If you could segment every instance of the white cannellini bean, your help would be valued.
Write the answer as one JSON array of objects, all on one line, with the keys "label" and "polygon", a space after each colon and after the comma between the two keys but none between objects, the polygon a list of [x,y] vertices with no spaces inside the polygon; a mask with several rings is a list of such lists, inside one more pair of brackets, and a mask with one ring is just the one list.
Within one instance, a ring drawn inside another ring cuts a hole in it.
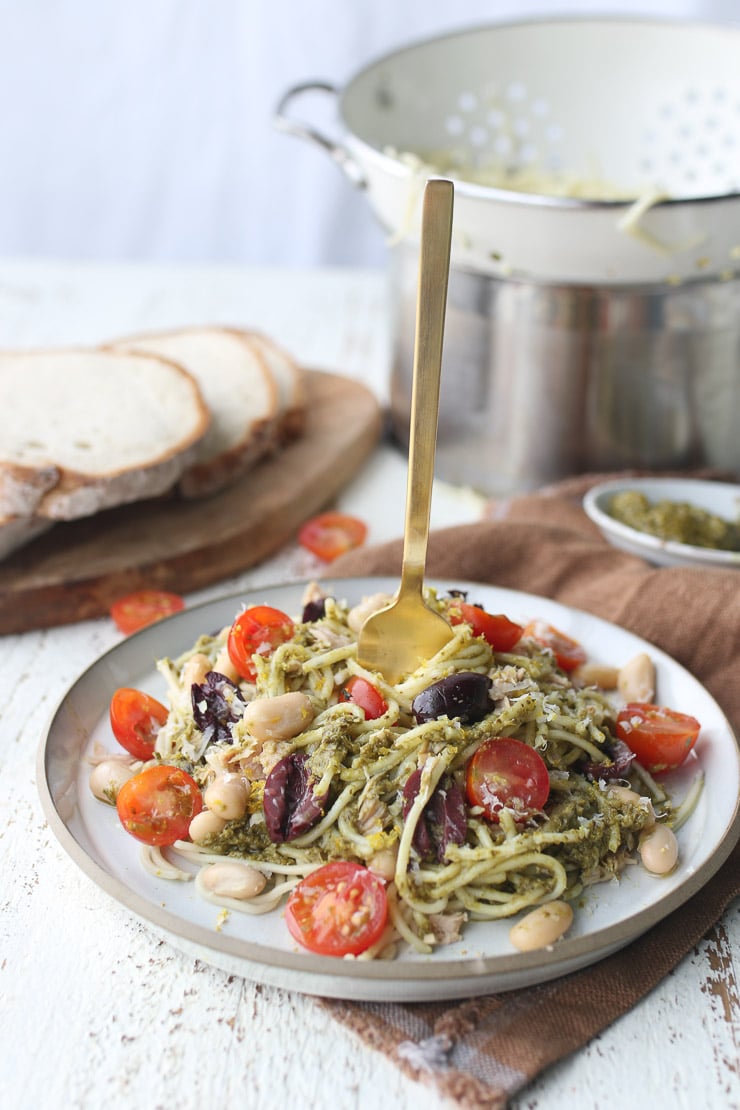
[{"label": "white cannellini bean", "polygon": [[574,684],[580,687],[594,686],[604,690],[616,690],[619,672],[616,667],[591,661],[583,663],[572,672],[571,677]]},{"label": "white cannellini bean", "polygon": [[655,824],[655,814],[651,800],[646,796],[641,796],[635,791],[628,787],[617,785],[611,785],[607,791],[607,797],[612,797],[626,803],[634,805],[644,809],[649,814],[650,820],[649,824],[644,827],[647,829],[652,828]]},{"label": "white cannellini bean", "polygon": [[384,880],[389,882],[392,881],[395,875],[398,854],[397,849],[384,849],[379,851],[370,858],[367,865],[369,870]]},{"label": "white cannellini bean", "polygon": [[625,703],[635,702],[652,703],[655,695],[655,669],[652,659],[645,653],[639,653],[619,670],[617,686],[618,692]]},{"label": "white cannellini bean", "polygon": [[206,788],[203,798],[206,808],[226,821],[240,819],[246,814],[248,795],[247,788],[243,780],[238,775],[226,775],[217,778]]},{"label": "white cannellini bean", "polygon": [[196,844],[202,844],[210,837],[219,834],[225,827],[227,822],[215,813],[205,808],[190,821],[188,833],[192,842]]},{"label": "white cannellini bean", "polygon": [[118,793],[123,785],[133,776],[134,772],[130,764],[123,760],[117,759],[101,761],[91,772],[89,782],[91,791],[96,798],[111,805],[115,805]]},{"label": "white cannellini bean", "polygon": [[207,673],[213,669],[210,659],[204,653],[196,653],[188,659],[183,668],[181,679],[182,686],[187,688],[196,683],[202,684]]},{"label": "white cannellini bean", "polygon": [[232,662],[226,647],[224,647],[219,653],[212,669],[228,678],[237,685],[241,679],[238,671]]},{"label": "white cannellini bean", "polygon": [[650,872],[657,875],[666,875],[675,867],[678,857],[678,843],[675,835],[671,829],[664,825],[657,825],[640,839],[639,852],[643,866]]},{"label": "white cannellini bean", "polygon": [[270,698],[255,699],[248,705],[243,717],[246,728],[253,737],[261,741],[291,739],[303,731],[312,723],[315,714],[310,698],[304,693],[296,691]]},{"label": "white cannellini bean", "polygon": [[573,922],[573,910],[568,903],[561,901],[554,901],[538,907],[524,916],[510,929],[509,936],[512,945],[520,951],[530,951],[550,946],[563,936]]},{"label": "white cannellini bean", "polygon": [[207,866],[201,873],[201,880],[203,887],[215,896],[225,897],[241,900],[249,900],[261,893],[266,884],[266,878],[260,871],[245,864],[234,861],[224,861]]},{"label": "white cannellini bean", "polygon": [[385,593],[376,593],[365,598],[349,611],[347,620],[350,629],[356,633],[360,630],[366,619],[372,614],[387,606],[391,601],[393,597]]}]

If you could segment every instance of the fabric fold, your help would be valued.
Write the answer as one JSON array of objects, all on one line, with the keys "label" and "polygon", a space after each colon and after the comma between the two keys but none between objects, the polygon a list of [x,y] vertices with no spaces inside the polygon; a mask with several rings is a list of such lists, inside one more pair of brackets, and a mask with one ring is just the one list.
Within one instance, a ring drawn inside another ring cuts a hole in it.
[{"label": "fabric fold", "polygon": [[[698,944],[740,892],[740,846],[736,845],[724,865],[692,899],[627,947],[581,971],[538,986],[460,1002],[425,1004],[322,1002],[336,1018],[418,1080],[434,1085],[448,1099],[469,1110],[502,1107],[547,1067],[573,1053],[635,1005]],[[705,684],[727,716],[737,736],[740,732],[740,575],[734,570],[656,568],[607,544],[580,507],[584,483],[571,483],[562,488],[494,504],[486,521],[433,532],[429,544],[426,576],[455,583],[477,582],[546,597],[618,624],[666,652]],[[401,565],[401,539],[372,548],[353,551],[331,565],[328,577],[398,575]]]}]

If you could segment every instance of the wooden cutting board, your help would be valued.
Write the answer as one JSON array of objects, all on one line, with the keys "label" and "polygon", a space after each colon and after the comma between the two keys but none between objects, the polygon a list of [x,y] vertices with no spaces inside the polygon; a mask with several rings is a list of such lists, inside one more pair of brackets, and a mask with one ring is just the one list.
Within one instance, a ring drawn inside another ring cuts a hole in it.
[{"label": "wooden cutting board", "polygon": [[377,442],[381,428],[380,406],[371,391],[354,381],[318,370],[307,373],[307,424],[303,436],[270,457],[236,483],[212,497],[189,502],[174,495],[116,508],[76,521],[58,524],[0,564],[0,635],[59,625],[104,615],[115,599],[140,588],[159,588],[185,594],[241,572],[267,558],[294,536],[299,524],[328,505],[360,468]]}]

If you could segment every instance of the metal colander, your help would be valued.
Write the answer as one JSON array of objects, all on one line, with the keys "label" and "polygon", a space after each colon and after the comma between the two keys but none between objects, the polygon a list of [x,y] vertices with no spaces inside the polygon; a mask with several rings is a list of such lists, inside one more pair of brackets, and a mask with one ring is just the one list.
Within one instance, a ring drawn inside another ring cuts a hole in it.
[{"label": "metal colander", "polygon": [[[740,263],[740,29],[642,19],[563,19],[473,28],[404,48],[361,70],[341,91],[323,82],[297,86],[287,92],[277,111],[279,126],[322,144],[355,184],[365,186],[373,209],[394,238],[414,239],[418,233],[418,201],[427,176],[441,173],[456,179],[454,263],[488,274],[587,284],[677,282],[712,276],[729,278]],[[343,136],[334,140],[288,115],[291,102],[306,90],[319,88],[336,96]]]}]

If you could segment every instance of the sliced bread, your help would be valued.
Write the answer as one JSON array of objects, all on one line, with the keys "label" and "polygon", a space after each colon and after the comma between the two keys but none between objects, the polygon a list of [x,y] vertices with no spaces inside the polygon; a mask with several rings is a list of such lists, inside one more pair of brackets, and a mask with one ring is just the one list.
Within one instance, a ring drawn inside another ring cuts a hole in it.
[{"label": "sliced bread", "polygon": [[280,413],[277,382],[259,348],[244,334],[236,330],[217,326],[194,326],[123,338],[114,344],[115,349],[155,353],[174,360],[186,369],[197,381],[211,414],[211,425],[192,462],[179,481],[180,492],[186,497],[199,497],[215,492],[246,472],[277,443]]},{"label": "sliced bread", "polygon": [[0,433],[0,517],[35,515],[51,519],[74,519],[117,504],[159,495],[172,487],[191,461],[194,449],[206,433],[211,419],[196,381],[179,366],[156,355],[83,349],[0,352],[0,412],[4,413]]},{"label": "sliced bread", "polygon": [[286,442],[300,435],[305,428],[306,408],[305,374],[302,368],[288,352],[270,338],[259,332],[241,332],[256,348],[265,361],[277,384],[280,413],[279,420],[279,436],[282,442]]}]

